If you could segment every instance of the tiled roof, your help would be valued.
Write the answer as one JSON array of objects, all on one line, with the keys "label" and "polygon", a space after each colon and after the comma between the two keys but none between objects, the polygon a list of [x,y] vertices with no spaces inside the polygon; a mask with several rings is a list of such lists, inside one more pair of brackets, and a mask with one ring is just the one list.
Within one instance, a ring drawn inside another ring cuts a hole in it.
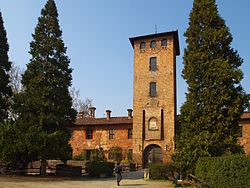
[{"label": "tiled roof", "polygon": [[114,125],[127,124],[131,124],[133,123],[133,119],[128,119],[128,117],[111,117],[110,119],[104,118],[98,118],[88,117],[84,117],[86,118],[82,118],[76,119],[75,125],[78,126],[95,125]]},{"label": "tiled roof", "polygon": [[[115,125],[128,124],[132,124],[133,122],[133,118],[130,119],[129,120],[127,116],[125,117],[111,117],[110,119],[104,118],[98,118],[88,117],[80,118],[76,119],[76,121],[74,125],[77,126],[95,125]],[[250,112],[244,112],[241,117],[241,119],[250,119]]]},{"label": "tiled roof", "polygon": [[250,112],[244,112],[241,117],[241,119],[250,119]]}]

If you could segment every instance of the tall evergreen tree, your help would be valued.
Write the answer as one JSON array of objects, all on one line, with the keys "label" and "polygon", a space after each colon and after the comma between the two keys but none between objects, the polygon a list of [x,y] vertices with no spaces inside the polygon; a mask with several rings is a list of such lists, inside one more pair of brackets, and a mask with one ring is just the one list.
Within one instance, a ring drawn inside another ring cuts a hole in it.
[{"label": "tall evergreen tree", "polygon": [[243,61],[235,50],[231,47],[232,37],[228,28],[218,12],[215,0],[194,0],[193,8],[190,14],[189,26],[185,34],[187,45],[184,54],[184,62],[183,77],[186,81],[188,85],[188,91],[186,95],[186,101],[181,108],[180,122],[181,126],[181,133],[177,140],[177,151],[174,157],[175,161],[183,162],[188,168],[192,167],[199,157],[206,156],[220,156],[229,153],[236,153],[242,151],[240,146],[236,143],[239,131],[239,120],[247,101],[247,97],[240,83],[243,77],[243,73],[239,68]]},{"label": "tall evergreen tree", "polygon": [[9,103],[9,99],[12,95],[12,93],[10,85],[10,80],[8,72],[9,72],[11,67],[11,63],[9,60],[8,56],[9,46],[7,40],[6,31],[4,27],[4,23],[3,21],[2,14],[0,11],[0,123],[5,121],[8,117]]},{"label": "tall evergreen tree", "polygon": [[69,88],[71,86],[72,76],[71,77],[72,69],[68,67],[70,62],[66,54],[66,49],[62,37],[62,32],[60,29],[58,21],[58,13],[54,0],[48,0],[44,8],[43,8],[33,35],[33,40],[30,44],[30,53],[32,57],[30,61],[27,65],[27,69],[23,75],[22,80],[24,91],[17,97],[17,101],[21,101],[21,105],[16,109],[20,112],[18,124],[22,125],[22,129],[25,130],[27,145],[26,144],[28,152],[32,153],[32,157],[35,155],[42,160],[41,173],[43,176],[46,172],[46,159],[53,158],[64,158],[70,155],[71,148],[68,142],[71,136],[67,126],[75,120],[76,113],[72,106],[72,98],[70,97]]}]

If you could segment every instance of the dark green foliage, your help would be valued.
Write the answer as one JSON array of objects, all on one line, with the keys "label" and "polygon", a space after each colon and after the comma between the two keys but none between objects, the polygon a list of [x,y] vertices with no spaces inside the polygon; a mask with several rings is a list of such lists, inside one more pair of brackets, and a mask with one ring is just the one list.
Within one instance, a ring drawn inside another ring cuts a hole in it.
[{"label": "dark green foliage", "polygon": [[149,169],[150,179],[166,179],[166,165],[165,165],[161,163],[153,163],[149,164]]},{"label": "dark green foliage", "polygon": [[203,180],[211,185],[211,187],[219,187],[217,188],[226,187],[235,187],[246,188],[250,187],[250,156],[238,155],[234,156],[218,157],[200,158],[198,161],[196,165],[195,173],[197,177]]},{"label": "dark green foliage", "polygon": [[180,168],[176,163],[172,162],[167,164],[166,163],[165,169],[166,167],[166,179],[176,181],[174,180],[180,179],[180,175],[182,175],[182,178],[185,178],[185,174],[183,174],[181,170],[180,169]]},{"label": "dark green foliage", "polygon": [[114,163],[107,162],[103,161],[91,161],[93,162],[86,163],[86,169],[85,167],[86,172],[90,175],[88,176],[95,177],[100,177],[100,175],[104,175],[108,177],[111,177],[113,173],[113,170],[115,166]]},{"label": "dark green foliage", "polygon": [[[12,165],[16,166],[17,165],[13,164],[16,160],[16,157],[18,157],[19,149],[18,146],[18,133],[14,127],[16,126],[14,125],[5,123],[7,124],[1,124],[0,135],[0,159],[2,159],[4,161],[9,165],[14,166]],[[12,148],[12,150],[7,149],[9,148]],[[6,147],[7,146],[9,147]]]},{"label": "dark green foliage", "polygon": [[24,168],[27,166],[28,162],[30,162],[34,159],[36,159],[36,154],[29,150],[31,143],[30,137],[34,136],[29,131],[25,132],[16,124],[14,123],[4,123],[6,124],[2,124],[0,131],[0,158],[12,167],[17,168]]},{"label": "dark green foliage", "polygon": [[117,162],[121,162],[123,157],[122,150],[122,148],[118,146],[114,146],[110,148],[109,151],[109,159],[111,159]]},{"label": "dark green foliage", "polygon": [[[89,160],[92,161],[104,161],[105,159],[104,155],[103,150],[98,149],[94,149],[92,150],[88,150],[90,151],[90,155]],[[88,160],[87,157],[87,150],[84,150],[82,153],[74,157],[74,160]]]},{"label": "dark green foliage", "polygon": [[59,176],[81,176],[82,174],[82,167],[80,166],[72,166],[65,164],[57,164],[56,167],[56,175]]},{"label": "dark green foliage", "polygon": [[129,163],[129,170],[132,171],[136,171],[136,164],[134,163]]},{"label": "dark green foliage", "polygon": [[170,163],[166,164],[158,163],[152,163],[150,164],[149,165],[149,169],[150,179],[160,179],[171,180],[175,180],[175,179],[179,178],[180,172],[180,170],[176,163]]},{"label": "dark green foliage", "polygon": [[188,91],[186,95],[186,101],[181,108],[181,113],[179,121],[181,127],[180,132],[176,139],[177,149],[174,160],[187,169],[193,168],[195,163],[199,157],[220,156],[226,153],[240,153],[244,150],[237,144],[237,138],[239,130],[239,123],[240,117],[247,103],[247,97],[240,83],[243,77],[243,73],[239,68],[243,61],[235,50],[231,47],[232,37],[230,33],[229,28],[225,25],[225,21],[221,18],[218,12],[215,0],[194,0],[193,8],[190,15],[189,26],[185,34],[187,45],[184,54],[184,62],[183,77],[186,81],[188,85]]},{"label": "dark green foliage", "polygon": [[103,150],[95,149],[93,150],[91,150],[90,157],[90,161],[104,161],[105,160]]},{"label": "dark green foliage", "polygon": [[73,160],[77,160],[82,161],[87,160],[87,153],[85,149],[83,152],[78,155],[73,157]]},{"label": "dark green foliage", "polygon": [[11,102],[9,100],[12,95],[12,92],[10,84],[10,79],[8,73],[10,71],[11,67],[11,63],[9,60],[8,56],[9,46],[7,40],[6,29],[5,31],[2,15],[0,11],[0,123],[1,123],[7,120],[8,116],[8,111],[10,106],[9,102]]},{"label": "dark green foliage", "polygon": [[47,164],[43,161],[50,158],[54,159],[59,158],[65,160],[71,156],[71,148],[69,144],[69,141],[71,134],[67,126],[74,122],[76,113],[72,106],[72,99],[69,93],[69,88],[71,85],[72,75],[71,77],[72,69],[68,67],[70,62],[66,54],[66,49],[62,37],[62,32],[59,26],[57,9],[54,0],[49,0],[41,12],[33,37],[33,40],[30,44],[30,51],[31,57],[30,61],[27,65],[27,69],[23,75],[22,82],[24,90],[16,96],[16,109],[19,114],[18,124],[25,132],[31,134],[25,135],[29,138],[28,146],[29,152],[37,153],[36,157],[42,159],[42,164]]}]

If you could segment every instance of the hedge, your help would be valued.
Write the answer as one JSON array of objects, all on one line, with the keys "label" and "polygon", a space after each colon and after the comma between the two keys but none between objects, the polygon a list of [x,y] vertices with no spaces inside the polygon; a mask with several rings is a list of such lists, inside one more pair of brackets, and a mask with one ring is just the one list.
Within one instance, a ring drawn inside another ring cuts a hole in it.
[{"label": "hedge", "polygon": [[111,177],[113,175],[114,163],[107,162],[103,161],[102,162],[100,161],[92,161],[94,162],[90,162],[86,163],[86,169],[85,167],[86,172],[90,175],[88,176],[94,177],[98,177],[102,176]]},{"label": "hedge", "polygon": [[150,179],[165,179],[166,169],[165,165],[161,163],[153,163],[149,164],[149,169]]},{"label": "hedge", "polygon": [[174,177],[180,175],[176,173],[180,171],[179,170],[176,165],[175,163],[170,163],[166,164],[160,163],[152,163],[150,164],[149,165],[149,171],[150,179],[158,179],[173,180],[179,177]]},{"label": "hedge", "polygon": [[232,188],[236,187],[243,188],[249,188],[250,186],[250,156],[238,155],[232,155],[234,156],[217,157],[213,157],[201,158],[197,161],[195,171],[195,175],[199,178],[206,182],[212,187],[228,188],[232,187]]},{"label": "hedge", "polygon": [[73,158],[75,160],[81,160],[79,161],[83,160],[98,161],[104,161],[105,159],[104,155],[102,150],[98,149],[94,149],[90,150],[90,156],[88,160],[87,157],[87,150],[83,150],[82,153],[81,153]]},{"label": "hedge", "polygon": [[82,167],[80,166],[72,166],[64,164],[57,164],[56,167],[56,175],[59,176],[81,176],[82,174]]}]

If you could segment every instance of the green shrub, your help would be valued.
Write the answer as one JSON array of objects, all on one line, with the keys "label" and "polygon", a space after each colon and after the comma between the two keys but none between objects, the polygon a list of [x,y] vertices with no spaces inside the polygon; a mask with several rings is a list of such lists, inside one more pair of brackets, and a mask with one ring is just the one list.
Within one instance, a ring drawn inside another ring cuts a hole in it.
[{"label": "green shrub", "polygon": [[166,165],[165,165],[161,163],[153,163],[149,164],[149,171],[150,179],[166,179]]},{"label": "green shrub", "polygon": [[111,147],[109,150],[109,159],[113,160],[117,162],[121,162],[123,157],[122,148],[118,146],[113,146],[115,147]]},{"label": "green shrub", "polygon": [[112,176],[114,167],[115,166],[114,163],[107,162],[103,161],[94,161],[86,163],[86,169],[85,167],[86,172],[90,175],[88,176],[95,177],[101,177],[99,176],[103,175],[107,177],[108,177]]},{"label": "green shrub", "polygon": [[179,175],[180,170],[177,165],[177,164],[172,162],[172,163],[165,164],[159,163],[153,163],[149,164],[149,169],[150,179],[162,179],[173,180],[178,179],[180,174]]},{"label": "green shrub", "polygon": [[[90,155],[89,160],[92,161],[104,161],[105,159],[104,155],[103,150],[98,149],[94,149],[92,150],[88,150],[90,151]],[[78,155],[73,158],[75,160],[88,160],[87,157],[87,150],[83,150],[81,154]]]},{"label": "green shrub", "polygon": [[103,152],[103,150],[96,149],[92,149],[94,150],[91,150],[90,157],[90,161],[104,161],[105,160]]},{"label": "green shrub", "polygon": [[82,167],[80,166],[72,166],[64,164],[57,164],[56,167],[56,175],[59,176],[81,176],[82,174]]},{"label": "green shrub", "polygon": [[171,180],[176,180],[180,178],[180,173],[179,175],[180,171],[180,168],[177,167],[179,166],[175,163],[174,162],[166,164],[165,169],[166,167],[166,173],[165,171],[166,175],[166,179]]},{"label": "green shrub", "polygon": [[195,171],[195,175],[199,178],[208,183],[213,187],[240,187],[242,188],[247,187],[245,188],[250,187],[250,156],[239,155],[233,155],[235,156],[217,157],[200,158],[197,162]]},{"label": "green shrub", "polygon": [[128,165],[130,162],[128,158],[126,156],[121,162],[121,164],[126,165]]},{"label": "green shrub", "polygon": [[87,153],[85,149],[81,154],[78,155],[73,157],[73,160],[77,160],[82,161],[87,160]]},{"label": "green shrub", "polygon": [[132,171],[136,171],[136,164],[134,163],[130,163],[129,166],[129,170]]}]

